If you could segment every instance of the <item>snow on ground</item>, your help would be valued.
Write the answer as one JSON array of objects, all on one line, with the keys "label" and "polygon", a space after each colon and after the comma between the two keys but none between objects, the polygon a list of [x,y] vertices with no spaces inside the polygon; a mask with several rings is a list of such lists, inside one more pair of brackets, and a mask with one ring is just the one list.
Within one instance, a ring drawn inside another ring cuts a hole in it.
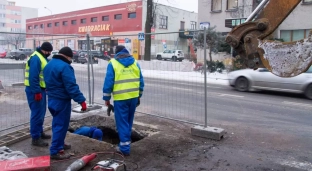
[{"label": "snow on ground", "polygon": [[[180,71],[174,71],[156,70],[146,69],[142,68],[142,73],[145,78],[152,78],[169,80],[184,81],[193,82],[204,83],[204,74],[199,72],[191,71],[186,72]],[[210,84],[215,84],[228,85],[228,80],[227,73],[207,73],[207,83]],[[85,64],[72,64],[75,70],[78,71],[87,71],[87,65]],[[94,67],[94,71],[97,72],[106,72],[106,67],[102,65],[95,64]]]}]

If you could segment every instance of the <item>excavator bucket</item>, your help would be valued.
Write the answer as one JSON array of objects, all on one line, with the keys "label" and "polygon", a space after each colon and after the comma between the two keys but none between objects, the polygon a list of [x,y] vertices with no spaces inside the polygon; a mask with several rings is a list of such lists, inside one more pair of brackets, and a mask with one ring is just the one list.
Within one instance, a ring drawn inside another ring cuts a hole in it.
[{"label": "excavator bucket", "polygon": [[[235,67],[239,69],[248,68],[256,69],[259,68],[266,68],[274,74],[280,77],[294,77],[306,71],[312,65],[312,32],[310,32],[308,38],[294,42],[282,42],[267,40],[278,27],[296,7],[302,0],[263,0],[257,9],[251,14],[255,16],[247,18],[248,21],[234,28],[226,37],[226,42],[231,45],[238,54],[235,58],[234,63]],[[262,4],[263,9],[259,10],[259,9]]]}]

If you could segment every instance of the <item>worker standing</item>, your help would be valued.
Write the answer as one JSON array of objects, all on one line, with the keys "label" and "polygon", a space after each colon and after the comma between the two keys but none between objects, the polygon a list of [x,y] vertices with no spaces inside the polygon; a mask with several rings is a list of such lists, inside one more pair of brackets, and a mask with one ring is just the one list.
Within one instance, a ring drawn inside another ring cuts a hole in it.
[{"label": "worker standing", "polygon": [[25,90],[29,107],[31,111],[30,124],[30,132],[32,139],[32,145],[42,147],[49,146],[43,139],[49,139],[52,137],[43,132],[43,127],[44,119],[46,112],[46,85],[44,81],[44,76],[43,71],[47,64],[48,63],[47,58],[51,53],[53,49],[52,45],[48,42],[44,42],[41,46],[37,48],[35,52],[31,55],[26,63],[24,85],[26,86]]},{"label": "worker standing", "polygon": [[131,137],[132,128],[136,107],[139,102],[143,92],[144,86],[144,82],[140,67],[136,60],[129,53],[125,46],[120,45],[116,47],[114,59],[111,59],[108,65],[103,89],[103,100],[105,100],[105,105],[108,106],[110,105],[111,94],[113,94],[116,126],[118,131],[120,142],[117,148],[118,152],[124,155],[130,155],[130,151]]},{"label": "worker standing", "polygon": [[70,145],[66,145],[64,141],[65,141],[66,134],[69,126],[71,114],[71,99],[80,104],[82,108],[82,112],[87,110],[86,99],[80,90],[78,85],[77,85],[73,67],[70,65],[72,61],[73,55],[72,50],[68,47],[63,47],[58,53],[58,54],[53,56],[52,60],[48,63],[44,70],[44,74],[49,74],[49,76],[45,78],[47,88],[48,100],[48,108],[53,117],[52,124],[52,133],[53,133],[51,146],[50,149],[50,158],[56,160],[61,160],[65,159],[70,158],[70,155],[64,153],[64,150],[70,149]]}]

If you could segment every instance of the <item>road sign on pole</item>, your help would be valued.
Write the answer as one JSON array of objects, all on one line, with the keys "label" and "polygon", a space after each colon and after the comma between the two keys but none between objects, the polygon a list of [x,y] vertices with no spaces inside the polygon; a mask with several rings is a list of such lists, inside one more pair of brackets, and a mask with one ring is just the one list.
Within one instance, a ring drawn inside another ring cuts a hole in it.
[{"label": "road sign on pole", "polygon": [[145,37],[144,33],[138,33],[138,40],[142,41],[146,38]]}]

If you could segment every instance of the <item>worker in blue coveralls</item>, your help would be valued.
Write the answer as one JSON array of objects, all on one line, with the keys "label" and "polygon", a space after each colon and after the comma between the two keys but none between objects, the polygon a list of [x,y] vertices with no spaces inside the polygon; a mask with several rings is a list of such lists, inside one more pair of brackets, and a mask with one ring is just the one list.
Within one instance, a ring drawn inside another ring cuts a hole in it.
[{"label": "worker in blue coveralls", "polygon": [[64,150],[70,149],[72,147],[64,143],[67,131],[69,126],[71,114],[71,99],[80,104],[82,108],[82,112],[87,110],[86,99],[80,90],[78,85],[77,85],[73,67],[70,65],[72,61],[73,55],[72,50],[68,47],[64,47],[59,50],[58,54],[53,56],[51,61],[47,65],[44,70],[44,74],[48,75],[45,79],[47,89],[48,99],[48,108],[50,112],[53,117],[52,124],[52,141],[50,149],[50,158],[56,160],[61,160],[70,158],[69,154],[64,153]]},{"label": "worker in blue coveralls", "polygon": [[81,127],[75,131],[74,130],[74,134],[76,134],[86,136],[90,138],[96,139],[97,140],[102,141],[103,137],[103,133],[102,130],[98,129],[96,128],[98,127],[93,127],[83,126]]},{"label": "worker in blue coveralls", "polygon": [[130,149],[132,128],[136,107],[139,102],[143,92],[144,86],[144,82],[140,67],[138,63],[123,45],[118,45],[115,50],[115,54],[114,59],[111,59],[108,65],[103,89],[103,100],[105,100],[105,105],[108,106],[110,105],[111,94],[113,94],[116,125],[120,141],[116,151],[126,156],[130,155]]},{"label": "worker in blue coveralls", "polygon": [[48,143],[42,139],[49,139],[52,137],[43,132],[43,127],[44,119],[46,112],[46,85],[44,81],[44,76],[43,71],[47,64],[48,63],[47,58],[51,53],[53,49],[52,45],[48,42],[44,42],[41,46],[37,48],[35,52],[31,55],[26,63],[24,85],[26,86],[25,90],[29,107],[31,111],[30,124],[30,132],[32,139],[32,145],[42,147],[48,146]]}]

